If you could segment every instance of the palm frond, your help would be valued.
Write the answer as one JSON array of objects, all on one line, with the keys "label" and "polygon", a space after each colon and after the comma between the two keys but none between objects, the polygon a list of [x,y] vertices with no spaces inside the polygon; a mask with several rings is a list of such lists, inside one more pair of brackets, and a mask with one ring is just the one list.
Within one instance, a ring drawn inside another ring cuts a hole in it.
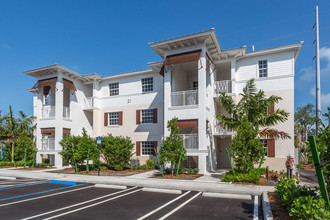
[{"label": "palm frond", "polygon": [[259,132],[259,136],[263,138],[270,139],[291,139],[291,136],[287,133],[283,131],[279,131],[275,129],[267,128],[263,129],[263,130]]}]

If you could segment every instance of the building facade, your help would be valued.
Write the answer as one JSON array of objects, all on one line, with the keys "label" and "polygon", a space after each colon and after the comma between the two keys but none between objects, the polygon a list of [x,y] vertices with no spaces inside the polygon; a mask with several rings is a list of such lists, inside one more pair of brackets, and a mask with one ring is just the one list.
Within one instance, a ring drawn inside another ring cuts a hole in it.
[{"label": "building facade", "polygon": [[[59,153],[62,149],[58,142],[67,134],[80,135],[84,127],[92,137],[103,136],[109,133],[115,136],[129,136],[135,145],[135,150],[133,158],[139,158],[141,164],[149,158],[156,161],[154,147],[159,148],[165,137],[169,135],[166,123],[174,117],[178,117],[179,132],[183,139],[184,145],[187,150],[188,158],[184,165],[190,167],[198,167],[201,173],[211,172],[217,169],[228,168],[229,163],[225,153],[225,148],[229,148],[231,140],[234,134],[220,125],[216,118],[216,112],[225,112],[219,101],[218,96],[219,92],[226,92],[238,100],[245,84],[249,79],[254,78],[258,89],[264,90],[267,96],[276,95],[284,98],[281,102],[275,105],[274,109],[284,109],[291,114],[287,121],[276,125],[276,129],[287,132],[290,136],[294,138],[294,66],[303,42],[272,48],[249,52],[243,47],[226,50],[221,49],[214,29],[158,42],[148,44],[164,61],[148,63],[150,69],[106,76],[101,76],[97,74],[82,75],[57,64],[26,71],[24,73],[34,77],[38,80],[35,86],[27,91],[33,92],[34,115],[37,119],[37,127],[35,132],[38,151],[37,156],[37,162],[41,162],[42,158],[47,156],[54,165],[58,167],[62,166],[63,162]],[[276,140],[270,140],[264,141],[268,152],[264,165],[274,170],[280,170],[285,169],[286,156],[294,154],[294,139]]]}]

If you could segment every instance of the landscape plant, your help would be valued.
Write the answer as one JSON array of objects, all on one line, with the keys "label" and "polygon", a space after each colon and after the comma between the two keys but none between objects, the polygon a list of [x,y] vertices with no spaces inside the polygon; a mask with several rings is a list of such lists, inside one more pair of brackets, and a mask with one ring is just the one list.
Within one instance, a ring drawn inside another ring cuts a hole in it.
[{"label": "landscape plant", "polygon": [[167,165],[171,168],[170,169],[172,176],[174,175],[174,171],[177,164],[178,164],[181,152],[181,148],[182,149],[182,153],[181,158],[182,161],[187,159],[187,152],[185,148],[183,146],[183,141],[180,135],[178,135],[179,128],[177,124],[179,119],[175,117],[169,121],[168,122],[167,127],[170,132],[170,136],[166,137],[159,151],[160,155],[159,159],[161,164]]}]

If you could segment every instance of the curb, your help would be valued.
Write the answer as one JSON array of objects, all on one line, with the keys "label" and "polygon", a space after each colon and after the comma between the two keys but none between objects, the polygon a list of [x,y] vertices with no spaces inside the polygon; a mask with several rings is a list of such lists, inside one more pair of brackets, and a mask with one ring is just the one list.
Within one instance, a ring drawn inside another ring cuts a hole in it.
[{"label": "curb", "polygon": [[15,180],[18,178],[14,177],[0,176],[0,179],[9,180]]},{"label": "curb", "polygon": [[263,192],[262,195],[262,200],[263,216],[264,220],[272,220],[274,219],[273,216],[271,209],[267,192]]},{"label": "curb", "polygon": [[165,193],[170,194],[182,194],[182,191],[180,190],[163,189],[157,188],[151,188],[146,187],[142,188],[142,191],[149,192]]},{"label": "curb", "polygon": [[94,187],[99,188],[103,188],[118,189],[127,189],[127,186],[116,185],[104,184],[95,184]]},{"label": "curb", "polygon": [[217,193],[207,192],[203,192],[202,196],[206,197],[221,198],[234,199],[251,200],[251,196],[249,195],[230,194],[226,193]]}]

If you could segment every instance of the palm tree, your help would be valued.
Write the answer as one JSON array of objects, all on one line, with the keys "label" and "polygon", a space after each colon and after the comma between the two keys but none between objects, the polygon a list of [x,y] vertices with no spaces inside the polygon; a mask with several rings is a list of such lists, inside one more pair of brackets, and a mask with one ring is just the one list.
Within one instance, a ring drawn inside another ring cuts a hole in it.
[{"label": "palm tree", "polygon": [[14,158],[14,157],[13,153],[15,148],[15,141],[24,131],[28,131],[29,136],[33,137],[33,130],[35,129],[35,125],[33,126],[34,121],[35,117],[34,116],[26,117],[28,116],[21,111],[19,113],[19,117],[17,118],[16,119],[13,115],[13,111],[11,106],[9,106],[9,111],[8,115],[5,116],[0,119],[1,128],[0,131],[0,138],[4,140],[5,140],[7,145],[11,146],[12,150],[11,149],[12,155],[12,162]]},{"label": "palm tree", "polygon": [[[225,92],[221,92],[219,98],[220,103],[228,114],[217,113],[217,118],[224,127],[230,130],[235,130],[241,123],[243,117],[247,116],[249,122],[252,124],[253,128],[259,131],[259,136],[263,138],[272,138],[276,139],[280,138],[284,139],[287,138],[291,138],[287,133],[282,131],[278,131],[275,129],[268,128],[268,127],[276,125],[277,123],[286,121],[288,119],[289,113],[284,110],[279,109],[273,110],[275,111],[269,114],[268,110],[274,103],[278,103],[283,98],[273,95],[267,98],[265,94],[262,90],[257,91],[254,78],[253,78],[248,81],[243,89],[243,93],[240,93],[241,98],[239,102],[236,104],[232,97],[227,95]],[[263,127],[262,131],[259,127]]]}]

